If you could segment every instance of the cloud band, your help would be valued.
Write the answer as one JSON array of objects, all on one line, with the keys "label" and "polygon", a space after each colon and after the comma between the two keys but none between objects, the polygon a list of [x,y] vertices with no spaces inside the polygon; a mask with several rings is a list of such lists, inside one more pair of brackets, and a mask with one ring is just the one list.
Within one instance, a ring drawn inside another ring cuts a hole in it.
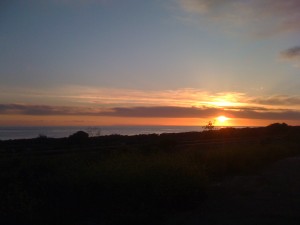
[{"label": "cloud band", "polygon": [[170,106],[162,107],[161,106],[155,107],[132,107],[104,108],[106,109],[98,108],[70,107],[57,106],[37,105],[9,104],[0,104],[0,114],[36,115],[42,116],[53,115],[70,116],[68,115],[89,116],[99,116],[122,117],[151,118],[204,118],[215,117],[219,115],[224,115],[233,118],[261,119],[288,120],[300,120],[300,111],[294,110],[278,110],[262,108],[235,108],[229,109],[198,107],[174,107]]}]

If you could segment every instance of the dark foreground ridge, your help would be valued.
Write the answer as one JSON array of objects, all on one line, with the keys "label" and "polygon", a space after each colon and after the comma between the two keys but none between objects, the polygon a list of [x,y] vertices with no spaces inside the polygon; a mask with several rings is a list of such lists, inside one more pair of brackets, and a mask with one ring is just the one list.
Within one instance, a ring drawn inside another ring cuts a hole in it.
[{"label": "dark foreground ridge", "polygon": [[87,151],[100,151],[124,149],[133,147],[140,148],[152,149],[156,147],[165,149],[170,148],[186,146],[193,146],[218,145],[228,143],[251,143],[260,142],[261,144],[265,144],[276,141],[282,140],[291,136],[295,135],[300,132],[300,126],[289,126],[285,124],[275,123],[266,127],[252,128],[223,128],[219,130],[209,130],[201,132],[170,133],[156,134],[145,134],[129,136],[116,134],[103,136],[91,137],[85,131],[79,131],[65,138],[50,138],[42,135],[36,138],[28,139],[4,140],[0,142],[0,157],[6,153],[40,154],[54,154]]},{"label": "dark foreground ridge", "polygon": [[300,211],[300,156],[286,158],[275,162],[254,174],[242,175],[229,177],[219,182],[212,183],[207,194],[207,198],[200,208],[184,213],[179,214],[175,217],[171,218],[168,224],[182,224],[229,225],[263,225],[267,224],[278,225],[298,225],[300,220],[299,209]]},{"label": "dark foreground ridge", "polygon": [[80,131],[67,138],[48,138],[44,136],[33,139],[0,141],[0,224],[36,225],[41,224],[76,224],[80,225],[91,224],[108,225],[123,224],[175,224],[294,224],[300,220],[294,212],[300,211],[298,188],[300,175],[299,166],[294,166],[292,157],[300,156],[300,127],[277,123],[263,128],[232,128],[172,134],[158,134],[127,136],[116,135],[93,137],[88,137],[87,133]]}]

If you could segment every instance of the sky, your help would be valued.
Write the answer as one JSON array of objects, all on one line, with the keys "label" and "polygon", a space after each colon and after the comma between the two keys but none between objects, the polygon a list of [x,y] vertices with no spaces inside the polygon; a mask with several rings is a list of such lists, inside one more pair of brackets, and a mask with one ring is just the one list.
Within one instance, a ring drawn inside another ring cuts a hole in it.
[{"label": "sky", "polygon": [[[300,125],[300,0],[101,0],[1,0],[0,8],[0,126],[100,125],[186,125],[201,126],[210,121],[222,126],[262,126],[277,122],[284,122],[291,125]],[[228,119],[217,119],[220,115]]]}]

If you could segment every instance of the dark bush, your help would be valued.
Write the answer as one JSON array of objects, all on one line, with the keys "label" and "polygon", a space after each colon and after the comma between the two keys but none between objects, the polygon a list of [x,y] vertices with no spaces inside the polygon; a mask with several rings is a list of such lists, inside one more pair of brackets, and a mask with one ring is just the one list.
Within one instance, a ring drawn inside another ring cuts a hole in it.
[{"label": "dark bush", "polygon": [[76,140],[87,140],[89,138],[89,134],[83,131],[77,131],[77,132],[69,136],[69,139]]},{"label": "dark bush", "polygon": [[274,123],[272,124],[271,124],[266,127],[268,132],[273,134],[277,133],[281,133],[286,132],[289,128],[289,126],[285,123]]}]

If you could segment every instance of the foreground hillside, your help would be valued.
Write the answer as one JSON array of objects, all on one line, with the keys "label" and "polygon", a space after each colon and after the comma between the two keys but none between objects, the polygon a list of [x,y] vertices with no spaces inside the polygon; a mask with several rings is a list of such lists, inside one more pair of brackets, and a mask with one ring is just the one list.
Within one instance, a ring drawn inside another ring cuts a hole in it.
[{"label": "foreground hillside", "polygon": [[300,156],[286,158],[275,162],[252,174],[241,175],[228,177],[220,181],[211,184],[207,193],[207,198],[200,208],[179,214],[170,218],[165,224],[185,224],[190,225],[194,224],[217,225],[263,225],[267,224],[278,225],[298,225],[300,220],[300,196],[299,192],[300,188]]},{"label": "foreground hillside", "polygon": [[[54,139],[43,137],[27,140],[0,141],[0,177],[1,181],[0,192],[0,224],[127,224],[177,224],[171,219],[192,212],[196,212],[199,221],[204,220],[209,225],[209,215],[214,212],[213,203],[227,208],[224,202],[230,201],[230,193],[225,190],[236,190],[238,194],[250,180],[231,182],[226,182],[235,177],[252,177],[272,163],[285,158],[300,155],[300,127],[293,127],[282,124],[274,124],[264,128],[249,128],[237,129],[231,128],[199,132],[175,134],[125,136],[115,135],[89,138],[84,135],[66,138]],[[248,198],[249,205],[256,204],[254,199]],[[258,187],[264,188],[264,183],[257,182]],[[237,216],[243,219],[243,214],[237,211]],[[294,176],[299,176],[300,172],[295,172]],[[179,224],[187,224],[183,221]]]}]

